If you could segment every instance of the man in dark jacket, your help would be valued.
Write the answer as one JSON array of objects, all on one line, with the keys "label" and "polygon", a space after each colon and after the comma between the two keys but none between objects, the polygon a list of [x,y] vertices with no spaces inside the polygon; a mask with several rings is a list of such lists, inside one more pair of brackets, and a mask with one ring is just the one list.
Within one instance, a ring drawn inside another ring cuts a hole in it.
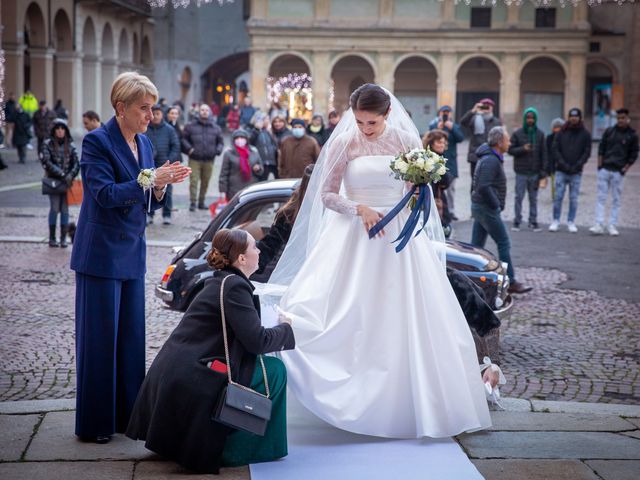
[{"label": "man in dark jacket", "polygon": [[21,105],[17,104],[13,131],[12,144],[16,147],[18,155],[19,163],[26,164],[26,149],[31,137],[31,117],[23,110]]},{"label": "man in dark jacket", "polygon": [[[164,120],[163,105],[157,104],[152,108],[153,118],[148,127],[146,134],[152,144],[154,153],[154,162],[157,169],[167,162],[174,163],[172,162],[181,161],[180,150],[180,143],[175,129]],[[171,224],[172,197],[172,185],[168,184],[165,192],[166,202],[162,209],[163,223],[165,226]],[[153,223],[154,210],[148,214],[147,220],[147,224]]]},{"label": "man in dark jacket", "polygon": [[182,144],[183,152],[189,156],[189,166],[192,170],[189,189],[190,195],[190,211],[195,211],[197,198],[199,209],[207,209],[205,198],[213,169],[214,158],[221,153],[224,147],[222,132],[219,126],[212,122],[210,107],[206,104],[202,104],[199,109],[199,117],[185,126],[182,138]]},{"label": "man in dark jacket", "polygon": [[13,92],[10,92],[4,106],[5,120],[5,141],[8,147],[12,147],[12,140],[16,114],[17,114],[15,96]]},{"label": "man in dark jacket", "polygon": [[618,236],[617,223],[623,185],[623,177],[628,170],[638,157],[639,149],[639,141],[637,132],[630,127],[629,110],[622,108],[617,111],[617,121],[616,125],[608,128],[604,133],[599,146],[598,155],[598,164],[597,185],[598,191],[595,212],[595,225],[590,228],[590,232],[597,235],[604,233],[605,204],[610,190],[612,194],[612,199],[608,232],[611,236]]},{"label": "man in dark jacket", "polygon": [[537,219],[537,197],[540,180],[546,177],[545,166],[545,137],[543,132],[537,127],[538,113],[535,108],[531,107],[525,110],[523,116],[523,127],[517,130],[512,134],[508,153],[514,157],[514,170],[516,174],[515,199],[515,216],[512,229],[519,232],[522,216],[522,203],[526,191],[529,198],[529,217],[528,226],[535,231],[540,231]]},{"label": "man in dark jacket", "polygon": [[33,122],[34,132],[37,138],[37,147],[38,157],[41,154],[44,141],[49,138],[51,127],[56,117],[55,112],[47,107],[46,102],[43,100],[39,102],[39,109],[33,114]]},{"label": "man in dark jacket", "polygon": [[575,220],[577,212],[582,170],[589,158],[591,151],[591,136],[582,122],[582,112],[577,108],[572,108],[569,112],[567,121],[561,130],[557,135],[552,147],[552,153],[556,169],[555,187],[556,191],[553,206],[553,220],[548,230],[557,233],[560,223],[562,204],[567,184],[569,187],[569,198],[568,231],[576,234],[578,230],[575,224]]},{"label": "man in dark jacket", "polygon": [[276,179],[278,178],[278,169],[277,165],[278,155],[278,143],[274,137],[269,131],[268,128],[271,122],[267,114],[262,115],[256,115],[256,119],[255,124],[250,136],[249,143],[257,149],[261,159],[263,168],[262,173],[259,178],[260,182],[268,180],[269,174],[273,174]]},{"label": "man in dark jacket", "polygon": [[489,98],[485,98],[480,101],[460,119],[460,124],[468,129],[471,134],[469,142],[468,155],[467,159],[470,164],[470,168],[471,178],[473,179],[476,165],[478,158],[476,152],[478,147],[487,141],[487,137],[488,133],[493,127],[502,125],[501,120],[494,115],[495,102]]},{"label": "man in dark jacket", "polygon": [[506,178],[503,166],[503,156],[509,150],[510,140],[505,128],[499,126],[491,129],[488,133],[488,141],[477,149],[476,154],[479,159],[474,174],[472,189],[472,199],[471,208],[474,221],[472,231],[471,243],[476,246],[484,247],[488,234],[496,241],[500,260],[508,264],[507,270],[510,280],[509,293],[525,293],[531,290],[531,287],[527,287],[516,280],[515,273],[510,254],[511,243],[506,227],[499,213],[504,209],[506,196]]}]

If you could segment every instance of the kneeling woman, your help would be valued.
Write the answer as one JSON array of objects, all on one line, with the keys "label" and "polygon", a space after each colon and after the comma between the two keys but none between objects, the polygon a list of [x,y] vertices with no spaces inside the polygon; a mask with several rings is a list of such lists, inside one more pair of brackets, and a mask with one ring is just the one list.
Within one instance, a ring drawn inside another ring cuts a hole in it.
[{"label": "kneeling woman", "polygon": [[[230,467],[274,460],[287,455],[286,422],[286,370],[281,361],[274,357],[263,357],[273,406],[265,436],[261,437],[234,430],[214,421],[211,417],[220,393],[227,383],[227,374],[208,368],[214,359],[224,362],[225,352],[222,329],[221,304],[224,300],[232,380],[265,394],[265,388],[261,364],[256,360],[259,354],[295,348],[294,334],[288,319],[280,316],[280,325],[273,328],[261,327],[259,303],[248,277],[258,269],[259,251],[252,236],[242,230],[223,229],[215,234],[207,262],[217,270],[194,299],[184,316],[155,359],[140,390],[126,434],[129,438],[145,440],[147,448],[194,471],[218,474],[220,467]],[[229,277],[224,286],[224,299],[220,299],[220,287],[224,277]]]}]

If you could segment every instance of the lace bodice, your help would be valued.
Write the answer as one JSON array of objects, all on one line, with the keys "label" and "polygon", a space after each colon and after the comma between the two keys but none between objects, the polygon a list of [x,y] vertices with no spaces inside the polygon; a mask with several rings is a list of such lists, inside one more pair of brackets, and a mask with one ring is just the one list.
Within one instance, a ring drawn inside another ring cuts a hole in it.
[{"label": "lace bodice", "polygon": [[[404,151],[421,146],[411,136],[398,129],[388,126],[378,139],[371,141],[358,131],[356,135],[338,137],[332,145],[326,160],[331,164],[323,178],[322,189],[322,201],[326,207],[342,214],[357,215],[357,205],[362,204],[369,206],[387,206],[391,195],[395,197],[394,184],[399,185],[399,196],[396,201],[400,199],[403,185],[389,176],[391,172],[389,165],[391,158]],[[347,173],[347,168],[356,158],[361,165]],[[379,190],[379,199],[373,198],[372,194],[373,189],[385,186]],[[368,185],[366,195],[362,196],[362,189],[363,185]],[[341,194],[341,186],[345,186],[342,192],[346,195]]]}]

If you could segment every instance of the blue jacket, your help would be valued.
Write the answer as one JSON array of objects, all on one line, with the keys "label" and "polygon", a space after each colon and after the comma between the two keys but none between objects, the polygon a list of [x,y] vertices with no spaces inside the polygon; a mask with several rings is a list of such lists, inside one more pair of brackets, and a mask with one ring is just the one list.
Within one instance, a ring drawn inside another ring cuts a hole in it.
[{"label": "blue jacket", "polygon": [[180,143],[176,129],[165,121],[159,125],[149,124],[146,135],[152,143],[153,149],[155,166],[160,168],[168,159],[171,163],[181,160],[180,150]]},{"label": "blue jacket", "polygon": [[478,160],[473,179],[472,198],[472,203],[480,204],[494,210],[503,210],[505,206],[506,194],[506,178],[503,166],[503,158],[493,149],[486,143],[480,146],[475,152],[477,156]]},{"label": "blue jacket", "polygon": [[139,165],[126,142],[114,117],[104,125],[86,135],[83,141],[80,165],[84,192],[71,258],[71,269],[79,273],[105,278],[122,279],[140,278],[146,271],[146,241],[145,236],[146,214],[150,195],[152,210],[160,208],[167,199],[158,202],[151,191],[144,192],[136,180],[141,169],[154,167],[152,144],[145,135],[136,135]]}]

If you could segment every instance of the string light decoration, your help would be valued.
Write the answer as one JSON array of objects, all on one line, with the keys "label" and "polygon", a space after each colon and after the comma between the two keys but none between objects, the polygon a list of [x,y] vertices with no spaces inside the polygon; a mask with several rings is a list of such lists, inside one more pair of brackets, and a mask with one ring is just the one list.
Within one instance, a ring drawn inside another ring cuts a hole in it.
[{"label": "string light decoration", "polygon": [[286,104],[291,118],[306,118],[312,113],[313,108],[312,78],[309,74],[290,73],[277,79],[268,75],[266,82],[267,97],[270,103],[276,101],[282,104]]},{"label": "string light decoration", "polygon": [[[234,0],[195,0],[195,4],[199,7],[203,4],[216,3],[221,6],[225,3],[233,3]],[[175,8],[183,7],[184,8],[188,7],[192,2],[189,0],[171,0],[171,5]],[[147,0],[151,7],[156,8],[162,8],[166,6],[169,0]]]},{"label": "string light decoration", "polygon": [[[0,48],[0,106],[4,107],[4,87],[5,65],[5,61],[4,50]],[[5,117],[4,108],[0,108],[0,127],[4,127]],[[11,139],[6,140],[10,143]]]}]

